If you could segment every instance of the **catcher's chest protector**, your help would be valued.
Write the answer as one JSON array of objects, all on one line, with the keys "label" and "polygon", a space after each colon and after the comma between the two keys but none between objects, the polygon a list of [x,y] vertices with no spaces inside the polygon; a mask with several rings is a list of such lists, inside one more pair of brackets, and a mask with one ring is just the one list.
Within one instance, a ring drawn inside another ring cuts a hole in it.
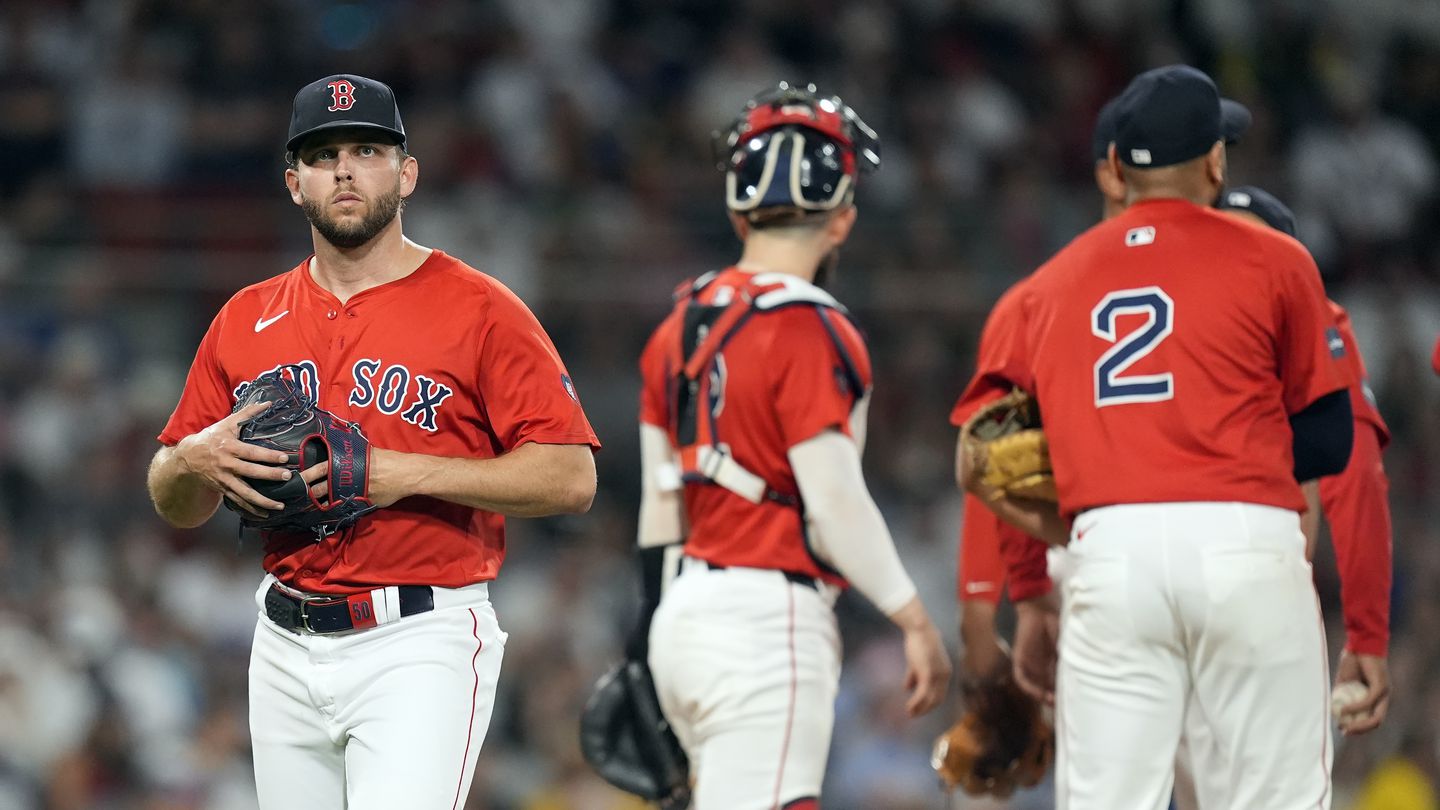
[{"label": "catcher's chest protector", "polygon": [[865,394],[863,381],[831,319],[833,311],[845,316],[845,309],[824,291],[795,277],[777,273],[755,274],[744,287],[718,286],[708,302],[702,301],[704,292],[720,274],[712,272],[678,288],[676,308],[682,319],[680,339],[671,344],[667,365],[670,370],[670,438],[679,455],[683,481],[719,485],[755,504],[768,500],[799,506],[797,497],[780,492],[734,459],[719,433],[717,418],[722,409],[727,370],[721,352],[727,343],[752,317],[788,306],[813,306],[837,349],[848,385],[857,401]]}]

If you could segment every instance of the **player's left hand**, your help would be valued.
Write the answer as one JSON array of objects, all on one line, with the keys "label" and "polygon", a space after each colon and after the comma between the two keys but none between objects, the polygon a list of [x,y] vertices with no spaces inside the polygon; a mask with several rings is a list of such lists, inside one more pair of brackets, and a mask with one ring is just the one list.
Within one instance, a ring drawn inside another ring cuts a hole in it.
[{"label": "player's left hand", "polygon": [[1341,732],[1348,736],[1360,735],[1379,727],[1385,719],[1388,709],[1390,688],[1387,657],[1353,653],[1346,649],[1341,654],[1335,675],[1335,684],[1351,681],[1361,682],[1367,689],[1365,696],[1345,707],[1344,717],[1340,722]]}]

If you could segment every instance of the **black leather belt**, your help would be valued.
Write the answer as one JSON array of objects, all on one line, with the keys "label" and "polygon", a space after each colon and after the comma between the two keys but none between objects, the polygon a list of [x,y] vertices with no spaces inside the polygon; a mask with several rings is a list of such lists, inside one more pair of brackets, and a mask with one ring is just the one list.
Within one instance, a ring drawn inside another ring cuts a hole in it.
[{"label": "black leather belt", "polygon": [[[789,582],[809,588],[818,592],[820,589],[816,578],[802,573],[789,571],[777,570]],[[703,562],[711,571],[721,571],[726,570],[728,566],[720,565],[695,558],[699,562]]]},{"label": "black leather belt", "polygon": [[[318,635],[332,634],[373,627],[379,623],[370,591],[349,595],[311,594],[296,596],[283,590],[277,583],[267,591],[264,600],[267,617],[277,625],[291,632]],[[428,586],[398,586],[398,601],[401,617],[434,610],[433,590]]]}]

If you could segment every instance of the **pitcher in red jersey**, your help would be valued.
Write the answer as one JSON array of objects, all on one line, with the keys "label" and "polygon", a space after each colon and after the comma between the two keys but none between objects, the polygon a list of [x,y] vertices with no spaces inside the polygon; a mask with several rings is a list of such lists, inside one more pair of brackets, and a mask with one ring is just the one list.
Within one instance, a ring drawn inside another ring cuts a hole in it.
[{"label": "pitcher in red jersey", "polygon": [[[237,292],[216,316],[202,341],[149,473],[149,489],[159,515],[178,527],[196,527],[211,518],[223,497],[254,513],[280,508],[243,479],[282,479],[281,454],[239,442],[236,426],[264,405],[230,414],[240,387],[264,372],[277,369],[295,378],[322,407],[361,425],[371,442],[369,497],[380,508],[350,531],[315,542],[312,536],[272,532],[263,538],[265,578],[256,595],[260,610],[250,668],[250,724],[259,800],[263,808],[463,807],[490,717],[504,644],[487,591],[505,556],[505,517],[587,511],[596,488],[593,450],[599,448],[560,356],[527,306],[498,282],[442,252],[410,242],[402,233],[400,211],[418,180],[418,162],[405,151],[405,133],[390,87],[365,77],[336,74],[301,88],[295,99],[288,142],[285,184],[311,223],[314,254],[290,271]],[[312,490],[324,494],[323,464],[302,473]]]},{"label": "pitcher in red jersey", "polygon": [[[968,396],[1017,384],[1037,395],[1047,427],[1073,570],[1064,580],[1057,684],[1059,741],[1057,795],[1067,808],[1165,807],[1188,698],[1201,706],[1226,758],[1196,765],[1229,776],[1235,807],[1328,806],[1330,742],[1324,645],[1297,514],[1306,507],[1297,482],[1340,471],[1348,458],[1352,428],[1342,358],[1317,272],[1304,248],[1277,234],[1246,226],[1210,209],[1224,182],[1224,150],[1219,95],[1204,73],[1178,66],[1142,73],[1118,102],[1112,166],[1124,177],[1128,209],[1082,235],[1034,274],[1017,293],[1015,325],[982,356]],[[999,504],[998,514],[1037,536],[1047,536],[1055,518]]]}]

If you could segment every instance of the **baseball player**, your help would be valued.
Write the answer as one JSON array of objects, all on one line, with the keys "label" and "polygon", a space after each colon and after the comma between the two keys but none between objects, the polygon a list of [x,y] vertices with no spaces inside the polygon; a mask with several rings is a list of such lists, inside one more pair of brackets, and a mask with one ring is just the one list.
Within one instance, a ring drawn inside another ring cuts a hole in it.
[{"label": "baseball player", "polygon": [[[284,505],[261,495],[246,480],[283,480],[284,454],[239,442],[236,426],[264,408],[263,402],[231,414],[239,388],[265,371],[278,370],[297,381],[322,407],[361,424],[371,443],[368,496],[379,508],[350,531],[322,539],[275,530],[264,535],[264,569],[249,677],[251,734],[260,806],[267,808],[457,808],[463,806],[490,717],[505,640],[486,591],[504,559],[504,517],[585,512],[595,492],[594,437],[557,351],[529,309],[500,283],[438,250],[412,243],[402,233],[400,212],[419,176],[390,87],[355,75],[334,75],[304,86],[294,98],[284,183],[310,222],[315,252],[292,270],[241,290],[222,308],[205,334],[148,476],[158,514],[177,527],[196,527],[210,518],[223,498],[262,517]],[[301,474],[319,498],[326,493],[325,464]]]},{"label": "baseball player", "polygon": [[[1306,507],[1297,482],[1339,472],[1347,462],[1352,425],[1343,366],[1314,262],[1295,242],[1209,210],[1225,179],[1221,104],[1212,81],[1195,69],[1175,65],[1138,76],[1118,101],[1111,164],[1124,178],[1128,210],[1086,232],[1034,274],[1020,292],[1017,316],[980,359],[968,396],[1016,384],[1037,395],[1046,425],[1073,567],[1065,579],[1058,670],[1058,794],[1061,808],[1165,807],[1187,704],[1197,707],[1228,759],[1196,763],[1208,772],[1224,772],[1236,807],[1328,807],[1329,723],[1324,644],[1297,514]],[[1018,648],[1026,635],[1055,638],[1055,606],[1047,595],[1019,605]],[[1054,514],[1001,500],[996,513],[1034,536],[1054,541]],[[1043,555],[1043,546],[1028,544],[1026,555]]]},{"label": "baseball player", "polygon": [[[965,493],[957,576],[957,595],[961,607],[962,677],[972,684],[999,677],[1010,671],[1011,663],[995,630],[995,618],[1001,593],[1007,586],[1006,567],[1014,569],[1007,585],[1012,602],[1025,602],[1050,592],[1052,584],[1047,572],[1052,568],[1064,571],[1064,548],[1052,548],[1046,561],[1023,556],[1028,537],[997,517],[976,495]],[[1092,133],[1092,159],[1094,180],[1102,201],[1102,221],[1118,215],[1126,208],[1126,191],[1123,177],[1107,157],[1114,138],[1117,98],[1110,99],[1099,111]],[[985,354],[991,344],[1003,334],[1008,320],[1019,316],[1017,305],[1027,278],[1017,282],[995,305],[980,338],[978,354]],[[1251,114],[1241,103],[1222,98],[1222,133],[1227,143],[1236,143],[1251,124]],[[978,389],[959,399],[951,412],[952,425],[961,427],[977,409],[1004,393],[1001,389]]]},{"label": "baseball player", "polygon": [[[1347,734],[1360,734],[1378,727],[1387,713],[1389,686],[1387,658],[1392,561],[1392,536],[1388,497],[1389,485],[1381,456],[1390,439],[1389,429],[1378,410],[1348,313],[1339,303],[1328,301],[1349,365],[1349,397],[1355,422],[1353,447],[1348,466],[1339,474],[1319,480],[1321,510],[1330,526],[1341,582],[1341,599],[1347,639],[1336,673],[1335,682],[1360,681],[1368,687],[1365,698],[1349,706],[1340,728]],[[1236,187],[1223,194],[1219,208],[1296,237],[1295,216],[1281,201],[1257,187]]]},{"label": "baseball player", "polygon": [[872,370],[864,341],[841,305],[820,287],[857,218],[852,198],[860,171],[879,166],[877,136],[839,99],[785,84],[754,98],[729,131],[717,135],[717,155],[726,173],[727,204],[744,252],[736,265],[681,286],[675,311],[655,331],[642,356],[641,438],[643,483],[639,541],[652,595],[659,592],[663,556],[679,557],[679,574],[666,587],[650,624],[648,657],[660,702],[692,762],[697,810],[817,809],[830,741],[840,666],[840,642],[832,605],[839,589],[852,584],[903,630],[911,716],[931,711],[944,697],[951,668],[944,647],[895,551],[889,532],[865,485],[860,464]]}]

